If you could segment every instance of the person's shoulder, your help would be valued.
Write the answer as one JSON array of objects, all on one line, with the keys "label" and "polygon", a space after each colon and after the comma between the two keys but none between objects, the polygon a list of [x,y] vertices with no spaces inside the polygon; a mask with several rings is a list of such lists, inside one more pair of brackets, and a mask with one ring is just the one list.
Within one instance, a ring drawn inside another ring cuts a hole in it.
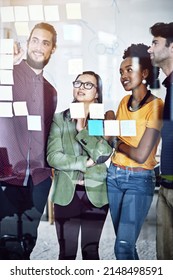
[{"label": "person's shoulder", "polygon": [[69,119],[70,113],[68,108],[67,110],[59,112],[56,112],[54,115],[54,120],[61,121],[66,121],[64,120]]},{"label": "person's shoulder", "polygon": [[45,92],[46,92],[49,97],[50,93],[54,95],[57,95],[57,91],[55,87],[43,76],[43,80]]},{"label": "person's shoulder", "polygon": [[125,105],[128,101],[131,95],[129,94],[127,95],[126,95],[120,100],[120,104],[124,105],[125,102]]},{"label": "person's shoulder", "polygon": [[125,101],[128,100],[131,95],[132,94],[128,94],[124,96],[121,100],[121,101]]},{"label": "person's shoulder", "polygon": [[154,97],[152,101],[153,103],[159,105],[159,106],[163,106],[164,104],[163,100],[159,97],[155,96]]},{"label": "person's shoulder", "polygon": [[22,71],[23,71],[24,67],[24,61],[23,60],[19,63],[14,65],[13,68],[13,72]]}]

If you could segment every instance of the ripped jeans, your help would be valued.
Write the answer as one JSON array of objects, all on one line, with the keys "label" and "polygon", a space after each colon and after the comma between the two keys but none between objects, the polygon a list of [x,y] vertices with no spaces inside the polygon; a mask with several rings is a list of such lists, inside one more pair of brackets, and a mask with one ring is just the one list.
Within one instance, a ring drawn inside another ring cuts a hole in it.
[{"label": "ripped jeans", "polygon": [[138,254],[136,248],[136,242],[140,233],[142,226],[147,215],[153,199],[155,184],[155,174],[153,170],[132,171],[127,168],[125,170],[121,168],[116,166],[111,163],[108,172],[107,182],[108,190],[108,196],[111,216],[113,223],[116,236],[115,246],[114,248],[116,259],[121,260],[139,260]]}]

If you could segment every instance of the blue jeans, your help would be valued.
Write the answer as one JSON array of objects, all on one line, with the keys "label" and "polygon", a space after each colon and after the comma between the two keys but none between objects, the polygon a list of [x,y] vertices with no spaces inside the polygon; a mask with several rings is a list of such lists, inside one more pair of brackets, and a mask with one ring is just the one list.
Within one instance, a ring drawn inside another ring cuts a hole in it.
[{"label": "blue jeans", "polygon": [[111,216],[113,223],[116,236],[116,240],[114,249],[115,253],[116,259],[123,260],[135,260],[139,259],[136,248],[136,242],[138,237],[140,233],[141,228],[147,215],[153,199],[155,184],[155,174],[153,170],[132,171],[127,168],[125,170],[121,168],[116,166],[111,163],[108,172],[107,182],[108,190],[108,196]]}]

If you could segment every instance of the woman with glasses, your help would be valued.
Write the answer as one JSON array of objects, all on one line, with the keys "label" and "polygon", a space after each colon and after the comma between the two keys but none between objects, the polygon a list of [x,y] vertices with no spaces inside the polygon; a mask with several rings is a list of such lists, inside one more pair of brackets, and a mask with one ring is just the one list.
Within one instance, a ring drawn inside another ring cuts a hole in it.
[{"label": "woman with glasses", "polygon": [[[151,93],[150,89],[157,84],[157,78],[159,73],[158,68],[153,68],[148,51],[149,47],[143,44],[132,44],[124,53],[122,62],[120,66],[120,80],[125,91],[133,93],[125,96],[120,103],[116,115],[116,119],[122,121],[129,121],[128,128],[128,136],[125,132],[119,138],[118,144],[114,141],[115,152],[113,153],[110,166],[108,170],[108,177],[107,181],[108,189],[108,194],[110,210],[116,236],[115,247],[114,246],[116,259],[123,260],[121,259],[137,260],[139,257],[136,248],[136,242],[145,219],[152,202],[156,182],[154,168],[156,164],[155,156],[160,137],[161,122],[162,116],[163,104],[162,100]],[[135,126],[131,125],[131,122],[135,123]]]},{"label": "woman with glasses", "polygon": [[84,104],[85,118],[72,119],[70,113],[69,109],[55,115],[48,140],[47,155],[48,164],[54,168],[54,175],[52,189],[51,199],[54,204],[54,214],[57,236],[60,250],[59,257],[60,260],[73,260],[77,258],[79,232],[81,229],[81,247],[82,259],[89,260],[94,260],[99,259],[99,242],[105,220],[107,215],[108,207],[108,203],[106,185],[107,168],[105,162],[111,156],[112,149],[104,138],[100,136],[93,136],[89,135],[87,123],[89,116],[89,107],[91,103],[102,103],[102,82],[100,76],[93,72],[89,71],[78,75],[73,84],[73,92],[74,102],[81,102]]}]

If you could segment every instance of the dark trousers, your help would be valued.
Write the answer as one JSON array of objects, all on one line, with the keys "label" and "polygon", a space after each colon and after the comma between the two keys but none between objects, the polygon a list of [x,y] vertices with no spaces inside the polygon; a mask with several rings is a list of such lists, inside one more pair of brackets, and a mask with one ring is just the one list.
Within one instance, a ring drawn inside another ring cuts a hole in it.
[{"label": "dark trousers", "polygon": [[46,204],[49,192],[51,185],[51,178],[47,178],[47,179],[37,185],[33,185],[31,178],[30,181],[29,186],[25,187],[15,186],[10,186],[6,187],[0,186],[0,259],[29,259],[32,251],[35,245],[37,237],[37,229]]},{"label": "dark trousers", "polygon": [[105,220],[107,215],[108,209],[108,205],[104,206],[100,208],[95,207],[89,200],[84,190],[80,190],[80,187],[77,186],[77,190],[70,204],[66,206],[61,206],[54,203],[54,210],[56,230],[60,249],[59,258],[61,260],[72,260],[76,259],[78,247],[79,230],[81,230],[81,245],[82,259],[87,260],[99,260],[99,244],[100,238]]}]

